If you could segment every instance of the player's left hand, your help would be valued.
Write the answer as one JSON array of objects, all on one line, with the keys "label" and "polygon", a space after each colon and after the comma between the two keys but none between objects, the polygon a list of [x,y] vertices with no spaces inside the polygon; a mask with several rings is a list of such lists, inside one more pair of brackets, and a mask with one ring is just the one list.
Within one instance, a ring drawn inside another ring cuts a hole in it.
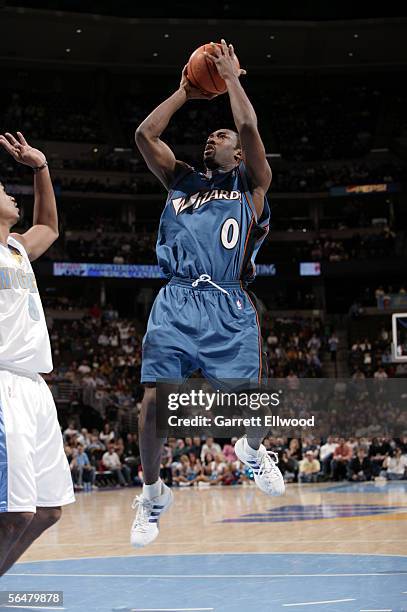
[{"label": "player's left hand", "polygon": [[207,58],[215,64],[221,78],[225,80],[235,77],[239,78],[241,76],[247,74],[246,70],[239,68],[238,67],[235,60],[235,52],[232,44],[227,45],[225,39],[221,39],[221,47],[217,46],[215,43],[211,43],[212,47],[212,53],[204,53]]},{"label": "player's left hand", "polygon": [[45,163],[46,159],[45,155],[41,151],[30,146],[25,139],[21,132],[17,132],[17,139],[10,133],[5,133],[5,135],[0,135],[0,145],[9,153],[13,156],[15,160],[32,168],[40,167]]}]

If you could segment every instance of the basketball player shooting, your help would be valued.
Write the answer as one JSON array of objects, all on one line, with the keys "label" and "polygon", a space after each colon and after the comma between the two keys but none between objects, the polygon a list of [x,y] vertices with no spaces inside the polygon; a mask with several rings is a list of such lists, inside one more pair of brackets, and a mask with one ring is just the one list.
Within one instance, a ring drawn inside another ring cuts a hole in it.
[{"label": "basketball player shooting", "polygon": [[45,381],[39,374],[50,372],[53,366],[48,332],[36,282],[30,262],[41,256],[58,237],[58,221],[56,204],[47,162],[43,153],[29,145],[22,134],[17,131],[17,139],[11,134],[0,135],[0,145],[18,162],[31,167],[34,173],[34,190],[35,196],[33,225],[25,234],[10,233],[10,229],[19,221],[19,211],[14,198],[8,195],[0,182],[0,575],[4,574],[34,541],[48,528],[58,521],[61,515],[61,506],[75,502],[69,466],[65,455],[53,397]]},{"label": "basketball player shooting", "polygon": [[[157,245],[158,262],[169,281],[160,291],[153,305],[143,343],[141,382],[146,386],[141,409],[139,428],[141,458],[145,483],[142,494],[135,499],[133,504],[136,514],[131,531],[131,544],[141,548],[157,538],[160,515],[168,509],[173,500],[172,491],[159,478],[163,440],[156,436],[156,382],[162,380],[183,381],[197,368],[212,382],[228,379],[242,379],[260,382],[264,376],[261,334],[256,310],[245,287],[255,276],[254,259],[268,231],[270,212],[266,194],[271,182],[271,172],[257,125],[257,116],[238,78],[246,72],[238,67],[233,48],[223,40],[220,46],[212,43],[212,54],[205,54],[226,84],[236,129],[217,129],[208,136],[203,155],[205,172],[200,172],[176,158],[161,136],[175,112],[191,99],[210,99],[214,97],[192,85],[184,68],[179,88],[147,117],[136,130],[136,142],[149,168],[168,190],[168,197],[161,217]],[[243,436],[234,446],[238,458],[253,470],[256,483],[261,490],[270,496],[284,494],[284,482],[274,453],[268,453],[260,438]]]}]

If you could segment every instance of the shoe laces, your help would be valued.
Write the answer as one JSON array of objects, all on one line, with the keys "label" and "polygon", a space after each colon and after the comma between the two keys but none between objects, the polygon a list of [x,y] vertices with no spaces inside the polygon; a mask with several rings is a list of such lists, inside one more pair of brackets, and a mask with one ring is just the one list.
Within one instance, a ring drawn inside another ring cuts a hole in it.
[{"label": "shoe laces", "polygon": [[152,501],[143,496],[144,495],[140,495],[135,497],[132,504],[132,509],[137,511],[133,527],[142,531],[146,531],[148,527],[149,523],[149,516],[152,511],[153,505]]},{"label": "shoe laces", "polygon": [[267,451],[263,452],[259,458],[259,467],[258,476],[262,476],[268,474],[272,477],[273,476],[279,476],[279,471],[277,467],[276,467],[278,463],[279,459],[277,453],[273,451]]}]

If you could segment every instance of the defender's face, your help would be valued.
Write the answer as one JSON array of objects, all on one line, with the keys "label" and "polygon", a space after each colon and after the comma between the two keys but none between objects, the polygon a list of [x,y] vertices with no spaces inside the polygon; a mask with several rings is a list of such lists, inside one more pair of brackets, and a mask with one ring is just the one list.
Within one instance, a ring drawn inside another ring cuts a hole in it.
[{"label": "defender's face", "polygon": [[216,131],[209,135],[204,151],[204,162],[206,167],[213,170],[219,168],[238,162],[240,158],[240,149],[236,149],[237,141],[236,133],[228,129],[222,129]]},{"label": "defender's face", "polygon": [[19,216],[19,211],[15,199],[11,196],[6,193],[3,185],[0,182],[0,222],[8,223],[10,227],[17,223]]}]

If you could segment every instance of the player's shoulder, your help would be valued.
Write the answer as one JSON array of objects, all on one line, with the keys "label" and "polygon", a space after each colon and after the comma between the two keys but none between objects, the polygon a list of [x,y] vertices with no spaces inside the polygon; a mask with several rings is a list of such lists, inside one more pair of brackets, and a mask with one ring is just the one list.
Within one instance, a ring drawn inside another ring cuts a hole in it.
[{"label": "player's shoulder", "polygon": [[172,191],[179,187],[187,177],[194,176],[199,174],[195,168],[189,164],[183,161],[177,160],[176,162],[176,166],[172,182],[171,183],[168,188],[168,191]]},{"label": "player's shoulder", "polygon": [[22,254],[28,257],[24,244],[24,238],[21,234],[15,233],[13,233],[8,236],[7,241],[8,245],[13,248],[17,250]]}]

